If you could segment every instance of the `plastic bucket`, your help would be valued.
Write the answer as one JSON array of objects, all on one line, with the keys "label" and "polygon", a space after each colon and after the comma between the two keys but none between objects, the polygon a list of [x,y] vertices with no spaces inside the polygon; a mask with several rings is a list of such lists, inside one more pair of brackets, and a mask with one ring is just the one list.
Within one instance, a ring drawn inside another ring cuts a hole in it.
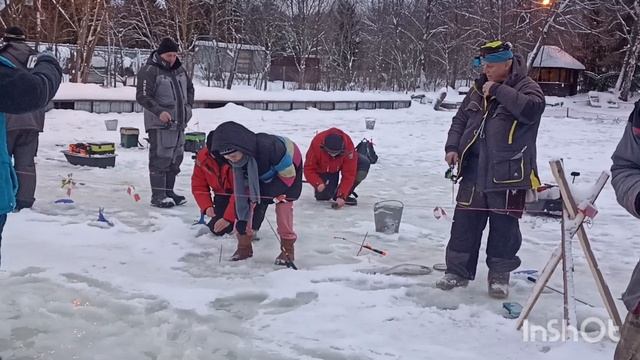
[{"label": "plastic bucket", "polygon": [[119,120],[115,119],[104,120],[106,128],[109,131],[116,131],[118,126],[118,121]]},{"label": "plastic bucket", "polygon": [[402,217],[404,205],[401,201],[395,200],[387,200],[375,203],[374,205],[374,217],[376,232],[380,232],[388,234],[398,233]]},{"label": "plastic bucket", "polygon": [[376,120],[375,118],[368,117],[366,118],[365,119],[365,123],[366,129],[371,130],[373,130],[375,126]]}]

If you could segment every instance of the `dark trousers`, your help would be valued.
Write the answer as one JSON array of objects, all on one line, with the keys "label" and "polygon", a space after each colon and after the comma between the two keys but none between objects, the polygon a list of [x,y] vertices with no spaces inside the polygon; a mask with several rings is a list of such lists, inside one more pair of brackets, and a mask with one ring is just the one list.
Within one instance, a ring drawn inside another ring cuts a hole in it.
[{"label": "dark trousers", "polygon": [[36,170],[34,158],[36,157],[39,143],[39,130],[13,130],[7,132],[7,143],[9,155],[13,157],[15,170],[18,178],[19,186],[16,198],[16,209],[31,208],[35,201],[36,179]]},{"label": "dark trousers", "polygon": [[152,129],[148,131],[150,147],[149,154],[149,164],[150,180],[152,191],[152,197],[158,199],[162,199],[167,196],[166,191],[173,191],[176,177],[180,172],[180,166],[183,160],[185,139],[183,130],[157,129]]},{"label": "dark trousers", "polygon": [[[7,219],[7,215],[6,214],[2,214],[1,216],[0,214],[0,245],[1,247],[2,235],[3,229],[5,225]],[[1,256],[0,258],[0,265],[1,263]]]},{"label": "dark trousers", "polygon": [[262,224],[265,218],[267,209],[270,204],[271,203],[263,201],[260,203],[255,205],[252,216],[252,230],[256,231],[260,230]]},{"label": "dark trousers", "polygon": [[221,236],[226,234],[230,234],[233,230],[234,226],[233,222],[223,230],[219,232],[214,231],[214,226],[217,221],[223,218],[223,216],[229,204],[230,199],[230,195],[215,195],[213,200],[214,206],[215,217],[210,220],[208,226],[213,234],[217,236]]},{"label": "dark trousers", "polygon": [[640,316],[636,315],[631,312],[629,312],[623,325],[620,331],[620,340],[616,348],[614,356],[614,360],[640,360]]},{"label": "dark trousers", "polygon": [[[496,272],[510,272],[518,268],[521,262],[517,254],[522,242],[522,238],[519,227],[519,219],[524,203],[525,192],[520,190],[513,192],[502,191],[482,193],[476,190],[474,185],[468,185],[463,182],[460,186],[457,199],[458,203],[454,213],[450,239],[446,251],[447,272],[452,273],[471,280],[475,278],[483,232],[488,222],[489,228],[486,263],[490,270]],[[486,210],[484,209],[506,209],[504,210]]]},{"label": "dark trousers", "polygon": [[[340,176],[339,172],[327,173],[319,174],[325,184],[325,189],[321,192],[315,191],[315,198],[320,201],[335,200],[339,186]],[[367,177],[370,167],[370,162],[366,156],[358,153],[359,156],[358,161],[356,177],[354,184],[348,195],[349,196],[354,192],[356,187]]]},{"label": "dark trousers", "polygon": [[[234,228],[234,223],[231,224],[221,232],[214,232],[214,225],[221,217],[222,219],[230,200],[230,195],[214,195],[214,205],[215,217],[207,224],[213,234],[217,236],[221,236],[232,232]],[[259,230],[265,218],[269,203],[264,201],[254,207],[252,217],[252,228],[255,232]]]}]

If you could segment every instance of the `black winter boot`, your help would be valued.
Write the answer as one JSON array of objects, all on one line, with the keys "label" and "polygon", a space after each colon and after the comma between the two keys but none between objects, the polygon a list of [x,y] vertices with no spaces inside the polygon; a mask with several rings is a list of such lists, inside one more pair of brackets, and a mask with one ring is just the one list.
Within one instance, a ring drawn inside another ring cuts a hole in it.
[{"label": "black winter boot", "polygon": [[176,178],[176,174],[168,173],[167,172],[166,179],[166,195],[174,201],[175,205],[182,205],[186,203],[186,198],[183,196],[176,194],[173,190],[175,183]]},{"label": "black winter boot", "polygon": [[164,173],[159,173],[151,172],[150,175],[150,183],[152,191],[151,204],[152,206],[160,208],[172,208],[175,204],[173,200],[167,197],[166,190],[166,177]]},{"label": "black winter boot", "polygon": [[469,280],[458,275],[453,273],[446,273],[441,279],[436,282],[436,287],[442,290],[448,291],[458,287],[465,287],[469,284]]},{"label": "black winter boot", "polygon": [[509,293],[509,288],[510,272],[494,272],[490,270],[488,274],[488,293],[490,297],[498,299],[504,299],[508,297]]}]

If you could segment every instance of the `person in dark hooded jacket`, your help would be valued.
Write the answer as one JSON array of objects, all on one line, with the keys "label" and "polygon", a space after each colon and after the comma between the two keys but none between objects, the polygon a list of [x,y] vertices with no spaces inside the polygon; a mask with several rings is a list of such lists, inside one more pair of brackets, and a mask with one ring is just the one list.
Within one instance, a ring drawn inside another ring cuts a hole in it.
[{"label": "person in dark hooded jacket", "polygon": [[[40,132],[44,130],[45,108],[22,114],[7,114],[6,118],[7,132],[7,143],[9,154],[13,158],[19,184],[16,200],[16,210],[31,208],[35,201],[36,179],[36,172],[35,159],[37,152]],[[26,36],[22,29],[14,26],[6,29],[3,38],[3,44],[0,50],[0,54],[8,59],[17,66],[29,71],[35,66],[38,53],[25,42]]]},{"label": "person in dark hooded jacket", "polygon": [[[640,100],[635,105],[621,139],[612,157],[613,163],[611,170],[612,178],[611,182],[618,201],[633,217],[640,218]],[[615,352],[614,360],[635,360],[640,359],[640,263],[639,261],[632,273],[627,289],[622,295],[622,299],[628,311],[625,321],[620,331],[620,339]]]},{"label": "person in dark hooded jacket", "polygon": [[194,98],[194,88],[192,82],[177,56],[178,46],[171,38],[164,38],[156,51],[151,54],[145,66],[139,71],[138,76],[136,99],[144,109],[144,121],[150,144],[149,160],[150,182],[152,190],[151,205],[157,207],[166,208],[186,203],[186,197],[174,193],[174,185],[183,159],[185,138],[184,131],[192,115],[192,109]]},{"label": "person in dark hooded jacket", "polygon": [[255,133],[240,124],[231,121],[220,124],[213,132],[212,148],[231,162],[233,169],[234,195],[236,214],[236,230],[238,234],[238,247],[231,259],[235,261],[247,259],[253,255],[252,244],[252,230],[251,221],[253,208],[258,207],[265,209],[267,205],[276,202],[277,231],[281,244],[281,252],[275,260],[276,265],[285,265],[294,260],[294,244],[297,238],[293,225],[293,202],[299,198],[302,188],[303,162],[301,152],[295,143],[288,138],[264,133]]},{"label": "person in dark hooded jacket", "polygon": [[44,108],[53,97],[57,91],[62,78],[62,71],[56,59],[48,54],[39,54],[31,71],[20,68],[4,57],[0,55],[0,178],[2,182],[0,188],[0,243],[2,239],[2,232],[7,219],[7,214],[14,210],[16,203],[16,195],[18,187],[16,174],[9,156],[7,146],[5,113],[21,114]]},{"label": "person in dark hooded jacket", "polygon": [[466,285],[475,278],[483,231],[488,221],[490,227],[487,246],[488,284],[489,295],[496,298],[507,298],[510,272],[518,268],[521,262],[517,255],[522,239],[519,226],[527,192],[539,186],[536,163],[536,142],[539,124],[545,105],[544,95],[539,85],[527,75],[526,63],[520,55],[514,55],[510,43],[493,41],[481,46],[476,65],[483,66],[483,72],[463,101],[451,124],[445,148],[447,164],[451,167],[458,166],[457,178],[461,180],[456,199],[457,203],[446,253],[447,274],[435,284],[439,288],[445,290]]}]

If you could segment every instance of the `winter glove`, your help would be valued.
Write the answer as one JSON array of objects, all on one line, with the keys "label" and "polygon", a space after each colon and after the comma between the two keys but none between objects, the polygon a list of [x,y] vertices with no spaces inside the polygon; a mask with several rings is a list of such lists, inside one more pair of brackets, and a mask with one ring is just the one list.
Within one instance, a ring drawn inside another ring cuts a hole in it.
[{"label": "winter glove", "polygon": [[233,230],[233,226],[231,226],[231,223],[226,220],[222,218],[220,219],[211,219],[207,225],[213,234],[220,236],[222,235],[231,233]]},{"label": "winter glove", "polygon": [[248,222],[244,220],[238,220],[235,225],[236,229],[237,232],[241,235],[246,235],[247,233],[247,228]]},{"label": "winter glove", "polygon": [[47,83],[46,92],[44,95],[47,99],[43,99],[43,106],[46,106],[46,103],[50,101],[56,93],[62,80],[62,70],[56,58],[49,52],[45,52],[37,55],[37,60],[31,72],[35,75],[45,78]]},{"label": "winter glove", "polygon": [[46,50],[39,52],[37,55],[37,59],[40,61],[55,61],[57,64],[57,61],[55,57],[55,54],[50,50]]},{"label": "winter glove", "polygon": [[51,51],[47,50],[41,52],[36,55],[36,61],[34,65],[36,65],[33,67],[37,67],[39,64],[46,63],[53,66],[55,68],[55,72],[56,72],[60,75],[62,75],[62,70],[57,59]]}]

